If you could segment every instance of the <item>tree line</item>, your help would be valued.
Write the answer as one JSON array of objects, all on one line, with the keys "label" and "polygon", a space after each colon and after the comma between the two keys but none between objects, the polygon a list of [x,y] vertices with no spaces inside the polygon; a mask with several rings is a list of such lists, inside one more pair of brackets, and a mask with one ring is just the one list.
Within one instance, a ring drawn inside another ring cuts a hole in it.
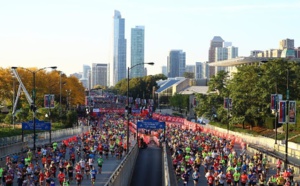
[{"label": "tree line", "polygon": [[[221,71],[208,82],[209,89],[207,94],[197,94],[197,102],[199,103],[195,109],[198,116],[203,116],[212,120],[232,125],[235,124],[243,124],[243,128],[248,123],[251,127],[256,126],[268,124],[271,129],[273,127],[274,119],[273,121],[274,116],[270,108],[271,104],[271,94],[283,94],[283,100],[287,100],[287,94],[289,94],[289,100],[295,100],[299,103],[298,99],[300,96],[300,65],[294,61],[289,61],[286,59],[273,59],[266,62],[258,62],[251,65],[242,65],[237,68],[237,72],[232,74],[231,77],[226,71]],[[224,108],[224,98],[232,98],[232,109],[229,110]],[[288,88],[289,93],[286,92]]]},{"label": "tree line", "polygon": [[[76,77],[72,76],[68,77],[64,74],[59,71],[54,70],[52,71],[41,70],[36,73],[35,84],[36,86],[35,91],[36,99],[35,103],[37,107],[37,118],[43,120],[48,120],[45,118],[46,114],[49,115],[49,109],[44,107],[44,94],[54,94],[55,98],[55,108],[50,110],[50,119],[53,121],[62,120],[60,119],[70,120],[74,120],[73,116],[76,113],[68,113],[68,110],[72,110],[74,108],[78,105],[84,104],[85,98],[83,85],[79,81]],[[13,106],[14,97],[16,96],[19,85],[18,81],[12,74],[10,68],[0,68],[0,101],[2,105],[6,105],[9,110],[10,114],[4,113],[1,114],[1,120],[7,123],[11,123],[12,121],[11,111]],[[27,101],[23,92],[19,99],[17,106],[17,110],[15,120],[17,122],[32,120],[32,114],[30,114],[30,105]],[[32,72],[38,70],[35,68],[30,68],[27,70],[18,67],[17,71],[22,81],[30,96],[32,96],[33,88],[33,74]],[[61,100],[62,107],[59,106]]]}]

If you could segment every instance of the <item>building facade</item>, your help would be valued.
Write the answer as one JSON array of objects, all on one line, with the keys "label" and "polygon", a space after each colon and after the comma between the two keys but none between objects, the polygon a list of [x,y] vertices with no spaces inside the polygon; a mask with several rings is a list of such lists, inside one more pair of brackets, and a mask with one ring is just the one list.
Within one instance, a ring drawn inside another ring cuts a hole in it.
[{"label": "building facade", "polygon": [[168,77],[167,68],[167,66],[161,66],[161,73],[165,75],[167,77]]},{"label": "building facade", "polygon": [[113,20],[114,18],[113,48],[113,61],[111,66],[110,64],[110,73],[109,71],[110,77],[110,86],[114,86],[116,83],[125,78],[126,78],[126,71],[127,73],[126,66],[126,49],[125,28],[125,19],[121,17],[121,15],[119,11],[115,10]]},{"label": "building facade", "polygon": [[196,80],[205,79],[209,77],[209,66],[207,62],[196,62],[195,65],[195,78]]},{"label": "building facade", "polygon": [[[138,64],[144,63],[144,26],[136,26],[136,27],[131,29],[131,67]],[[145,76],[144,68],[144,64],[140,65],[136,68],[132,68],[130,74],[132,78],[137,77],[141,77]]]},{"label": "building facade", "polygon": [[195,65],[186,65],[185,73],[186,72],[195,73]]},{"label": "building facade", "polygon": [[[214,62],[216,61],[215,56],[215,49],[218,47],[223,47],[223,44],[224,40],[219,36],[214,36],[214,38],[210,41],[210,45],[208,57],[209,57],[209,62]],[[215,68],[214,66],[210,66],[210,70],[209,75],[211,78],[214,74],[215,76]]]},{"label": "building facade", "polygon": [[258,57],[258,54],[264,52],[260,50],[253,50],[251,51],[250,52],[250,57]]},{"label": "building facade", "polygon": [[294,45],[294,39],[290,39],[286,38],[288,39],[284,39],[279,42],[279,49],[283,50],[286,49],[294,49],[295,48]]},{"label": "building facade", "polygon": [[183,77],[184,71],[185,73],[186,59],[186,53],[181,50],[171,50],[169,53],[168,59],[167,62],[167,69],[168,77]]},{"label": "building facade", "polygon": [[108,66],[107,64],[99,63],[93,63],[92,66],[91,83],[91,88],[92,88],[97,85],[106,86],[107,86],[107,76]]}]

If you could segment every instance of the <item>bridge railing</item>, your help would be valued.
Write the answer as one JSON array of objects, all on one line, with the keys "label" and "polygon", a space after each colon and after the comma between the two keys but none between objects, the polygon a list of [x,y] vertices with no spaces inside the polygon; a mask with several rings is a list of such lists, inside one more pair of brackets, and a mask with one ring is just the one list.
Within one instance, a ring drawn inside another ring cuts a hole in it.
[{"label": "bridge railing", "polygon": [[162,143],[162,149],[163,147],[162,154],[162,163],[163,165],[162,164],[163,171],[162,169],[163,175],[163,186],[171,186],[171,183],[169,171],[169,165],[167,150],[166,143]]},{"label": "bridge railing", "polygon": [[131,179],[136,161],[139,151],[139,149],[137,143],[135,143],[133,147],[129,152],[124,158],[124,159],[112,174],[109,179],[106,183],[105,186],[125,186],[130,185]]},{"label": "bridge railing", "polygon": [[[4,145],[0,146],[0,167],[4,162],[5,164],[5,157],[9,155],[20,153],[25,149],[29,148],[27,147],[32,147],[33,143],[32,144],[33,139],[32,138],[27,136],[28,137],[24,137],[24,142],[22,142],[21,138],[9,137],[11,138],[6,138],[7,142],[11,142],[6,145]],[[56,131],[52,131],[52,141],[59,140],[70,137],[71,136],[80,134],[89,130],[88,126],[72,128],[58,130]],[[39,145],[48,143],[50,137],[49,132],[40,132],[42,133],[38,133],[40,137],[43,137],[37,140],[37,144]],[[17,140],[15,142],[15,139],[19,139]]]}]

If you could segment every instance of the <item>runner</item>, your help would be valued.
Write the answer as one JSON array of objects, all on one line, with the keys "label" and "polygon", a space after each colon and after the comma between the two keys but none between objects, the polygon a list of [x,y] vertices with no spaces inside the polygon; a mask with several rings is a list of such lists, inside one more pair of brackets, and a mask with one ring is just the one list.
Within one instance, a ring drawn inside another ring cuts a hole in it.
[{"label": "runner", "polygon": [[95,170],[95,167],[93,167],[90,173],[92,186],[94,186],[96,178],[97,172],[97,170]]},{"label": "runner", "polygon": [[97,158],[98,168],[98,173],[101,174],[102,170],[103,160],[102,156],[99,156],[98,160]]},{"label": "runner", "polygon": [[76,182],[77,186],[81,186],[81,183],[83,179],[83,176],[79,171],[77,172],[75,178],[76,176]]}]

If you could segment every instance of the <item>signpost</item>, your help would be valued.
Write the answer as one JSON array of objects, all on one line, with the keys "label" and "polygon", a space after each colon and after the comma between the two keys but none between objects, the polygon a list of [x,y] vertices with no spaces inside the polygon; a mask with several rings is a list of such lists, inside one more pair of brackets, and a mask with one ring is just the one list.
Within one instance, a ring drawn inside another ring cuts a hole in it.
[{"label": "signpost", "polygon": [[[51,130],[51,125],[48,121],[47,123],[43,122],[44,123],[36,123],[36,130],[43,130],[47,131]],[[34,129],[33,122],[22,122],[22,130],[32,130]]]},{"label": "signpost", "polygon": [[145,120],[137,122],[137,129],[141,128],[148,129],[165,129],[165,122],[159,122],[158,120],[148,119],[150,120]]},{"label": "signpost", "polygon": [[145,129],[149,130],[153,129],[154,130],[159,129],[163,129],[164,131],[164,139],[165,137],[165,122],[159,122],[158,120],[150,119],[148,120],[138,121],[137,124],[137,137],[138,135],[138,129],[142,128]]},{"label": "signpost", "polygon": [[[40,130],[49,131],[50,137],[49,141],[51,145],[51,124],[50,122],[40,121],[36,119],[35,120],[35,130]],[[33,121],[29,121],[27,122],[22,122],[22,137],[23,135],[23,131],[26,130],[34,130],[34,125]],[[36,136],[33,136],[33,138],[36,138],[37,134]]]}]

